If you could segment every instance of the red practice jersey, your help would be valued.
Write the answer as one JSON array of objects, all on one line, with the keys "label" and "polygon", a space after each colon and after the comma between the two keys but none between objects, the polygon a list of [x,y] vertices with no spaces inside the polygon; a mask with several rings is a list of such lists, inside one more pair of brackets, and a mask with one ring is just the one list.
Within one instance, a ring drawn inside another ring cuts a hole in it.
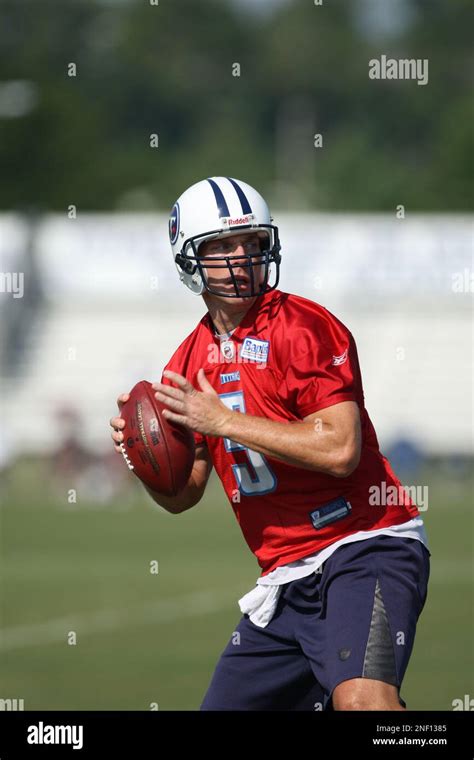
[{"label": "red practice jersey", "polygon": [[401,492],[403,488],[380,450],[375,431],[364,405],[364,397],[355,341],[347,328],[323,306],[302,297],[274,290],[257,299],[232,334],[233,356],[224,357],[208,313],[178,348],[166,367],[184,376],[198,389],[197,372],[202,366],[208,380],[227,406],[240,412],[285,423],[296,422],[315,412],[345,401],[355,401],[361,411],[362,449],[360,463],[350,477],[340,478],[290,465],[268,456],[264,456],[228,439],[195,434],[196,444],[206,442],[214,466],[225,490],[248,545],[257,558],[263,576],[278,567],[319,551],[337,540],[359,531],[374,530],[405,522],[419,514],[410,498],[397,499],[397,506],[376,505],[368,499],[376,486],[384,493],[391,487]]}]

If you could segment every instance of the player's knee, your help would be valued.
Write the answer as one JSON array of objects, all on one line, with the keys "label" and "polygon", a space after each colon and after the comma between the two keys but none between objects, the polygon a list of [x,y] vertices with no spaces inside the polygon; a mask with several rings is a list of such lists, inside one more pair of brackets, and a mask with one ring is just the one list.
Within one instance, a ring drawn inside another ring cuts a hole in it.
[{"label": "player's knee", "polygon": [[332,702],[334,710],[339,711],[344,711],[371,710],[371,700],[362,695],[350,691],[345,693],[342,695],[338,695],[334,694],[333,697]]},{"label": "player's knee", "polygon": [[337,711],[385,711],[402,710],[404,709],[400,703],[394,687],[387,686],[387,689],[374,689],[371,684],[365,688],[361,687],[360,681],[352,686],[348,681],[336,687],[332,696],[332,701],[333,709]]},{"label": "player's knee", "polygon": [[385,711],[400,710],[405,709],[398,703],[394,703],[392,700],[376,699],[359,695],[352,696],[345,696],[338,700],[333,699],[333,708],[337,711]]}]

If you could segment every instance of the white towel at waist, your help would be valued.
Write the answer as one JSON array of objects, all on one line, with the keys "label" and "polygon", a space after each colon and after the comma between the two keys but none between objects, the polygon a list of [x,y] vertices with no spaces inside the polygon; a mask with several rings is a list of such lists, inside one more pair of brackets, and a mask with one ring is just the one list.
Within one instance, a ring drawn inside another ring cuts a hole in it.
[{"label": "white towel at waist", "polygon": [[265,627],[273,617],[280,594],[282,586],[274,585],[270,585],[266,586],[257,584],[253,589],[246,594],[239,600],[239,604],[242,614],[247,613],[253,623],[259,627]]},{"label": "white towel at waist", "polygon": [[388,535],[418,539],[428,548],[428,543],[422,518],[418,516],[404,523],[371,531],[359,531],[335,542],[321,551],[277,568],[267,575],[259,578],[255,587],[241,598],[238,603],[242,614],[248,614],[251,622],[262,628],[266,627],[274,615],[282,587],[285,584],[304,577],[319,570],[323,564],[337,548],[344,544],[368,539],[380,535]]}]

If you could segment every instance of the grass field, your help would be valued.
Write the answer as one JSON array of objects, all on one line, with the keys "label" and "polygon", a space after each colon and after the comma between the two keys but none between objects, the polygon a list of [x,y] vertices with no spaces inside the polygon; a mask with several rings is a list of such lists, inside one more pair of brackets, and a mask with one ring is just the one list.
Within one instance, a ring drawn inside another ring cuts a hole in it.
[{"label": "grass field", "polygon": [[[162,710],[198,710],[218,658],[240,617],[237,599],[254,585],[260,569],[244,542],[219,483],[213,481],[202,503],[188,512],[174,517],[154,506],[137,483],[126,505],[103,507],[91,503],[69,506],[57,501],[38,465],[24,463],[16,468],[1,497],[1,583],[0,698],[23,699],[25,710],[148,710],[153,702]],[[430,506],[424,514],[432,555],[432,572],[428,600],[421,617],[414,651],[402,691],[410,709],[452,709],[452,699],[474,696],[473,674],[473,481],[460,483],[433,469],[417,480],[430,486]],[[76,645],[68,644],[68,632],[76,633]],[[158,561],[158,574],[150,572],[151,562]]]}]

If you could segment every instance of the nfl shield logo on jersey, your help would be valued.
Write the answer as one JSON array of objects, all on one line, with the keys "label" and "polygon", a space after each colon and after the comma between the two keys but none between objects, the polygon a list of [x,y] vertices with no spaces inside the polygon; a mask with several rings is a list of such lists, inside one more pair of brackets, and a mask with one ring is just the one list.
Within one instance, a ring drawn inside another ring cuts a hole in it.
[{"label": "nfl shield logo on jersey", "polygon": [[221,342],[220,347],[223,358],[227,361],[233,360],[235,354],[235,350],[233,341],[227,341],[229,340]]}]

